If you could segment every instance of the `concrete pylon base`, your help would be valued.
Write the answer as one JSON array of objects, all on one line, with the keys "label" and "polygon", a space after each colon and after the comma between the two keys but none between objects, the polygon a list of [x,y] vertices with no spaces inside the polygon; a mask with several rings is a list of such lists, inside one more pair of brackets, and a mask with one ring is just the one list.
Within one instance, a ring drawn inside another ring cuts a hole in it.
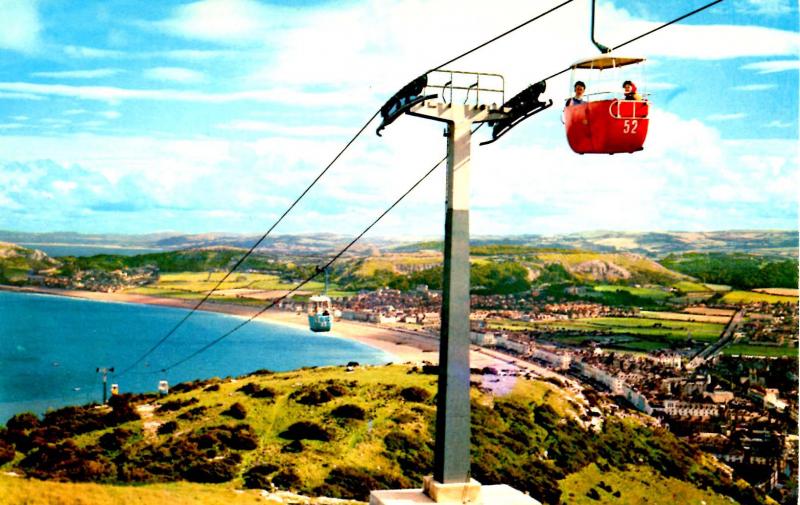
[{"label": "concrete pylon base", "polygon": [[405,505],[441,503],[446,504],[491,505],[541,505],[540,502],[506,484],[482,486],[472,478],[469,483],[444,484],[434,481],[432,477],[424,477],[424,489],[387,490],[371,491],[369,505]]}]

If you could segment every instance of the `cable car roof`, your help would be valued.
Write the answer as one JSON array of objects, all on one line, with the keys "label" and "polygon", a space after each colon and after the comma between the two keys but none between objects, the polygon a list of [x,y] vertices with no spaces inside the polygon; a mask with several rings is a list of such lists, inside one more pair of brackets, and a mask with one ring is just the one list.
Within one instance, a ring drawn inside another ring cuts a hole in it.
[{"label": "cable car roof", "polygon": [[607,54],[602,55],[577,61],[571,65],[571,68],[590,69],[595,69],[602,70],[640,63],[647,59],[642,57],[618,56]]}]

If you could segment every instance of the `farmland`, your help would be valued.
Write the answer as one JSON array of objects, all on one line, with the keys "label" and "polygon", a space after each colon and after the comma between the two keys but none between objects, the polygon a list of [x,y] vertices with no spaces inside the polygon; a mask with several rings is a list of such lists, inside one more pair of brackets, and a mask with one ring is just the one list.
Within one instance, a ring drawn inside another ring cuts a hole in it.
[{"label": "farmland", "polygon": [[752,291],[744,291],[736,290],[725,294],[721,300],[723,303],[734,304],[761,303],[789,303],[798,304],[798,297],[794,296],[782,296]]}]

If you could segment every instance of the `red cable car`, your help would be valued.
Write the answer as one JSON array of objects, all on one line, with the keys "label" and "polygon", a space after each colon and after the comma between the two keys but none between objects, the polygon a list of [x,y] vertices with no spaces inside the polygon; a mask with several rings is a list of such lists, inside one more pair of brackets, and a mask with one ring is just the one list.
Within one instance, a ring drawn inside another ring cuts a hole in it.
[{"label": "red cable car", "polygon": [[[621,98],[604,99],[566,106],[564,110],[564,120],[568,142],[573,151],[580,154],[593,153],[613,154],[618,153],[631,153],[642,150],[647,134],[649,123],[649,102],[638,97],[637,99]],[[575,73],[577,69],[602,70],[617,68],[624,66],[642,63],[645,58],[621,57],[604,54],[599,56],[579,61],[572,65],[572,82],[575,82]]]}]

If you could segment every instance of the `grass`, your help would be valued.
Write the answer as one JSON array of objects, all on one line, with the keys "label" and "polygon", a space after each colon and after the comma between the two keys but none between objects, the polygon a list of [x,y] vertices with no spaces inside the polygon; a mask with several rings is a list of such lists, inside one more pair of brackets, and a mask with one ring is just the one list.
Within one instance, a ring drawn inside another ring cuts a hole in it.
[{"label": "grass", "polygon": [[[157,282],[141,287],[130,289],[125,292],[129,293],[194,300],[202,298],[206,293],[215,288],[217,284],[225,276],[223,272],[184,272],[162,274]],[[261,305],[265,301],[254,298],[247,299],[246,292],[238,293],[230,291],[225,294],[224,290],[239,290],[282,291],[293,289],[297,284],[282,282],[277,275],[255,273],[234,273],[216,289],[221,292],[216,293],[212,300],[219,301],[242,301],[247,304],[256,299]],[[324,282],[318,281],[311,281],[302,287],[303,292],[321,293],[324,289]],[[328,294],[333,297],[350,296],[352,292],[339,290],[337,285],[329,286]]]},{"label": "grass", "polygon": [[696,313],[674,312],[648,311],[640,311],[641,316],[654,319],[658,319],[682,321],[688,321],[712,323],[727,324],[730,319],[730,316],[694,314]]},{"label": "grass", "polygon": [[638,336],[659,336],[671,340],[682,340],[690,337],[696,340],[711,341],[718,339],[724,327],[722,324],[700,322],[678,321],[641,317],[618,318],[614,317],[602,317],[600,318],[576,319],[564,321],[551,321],[530,323],[539,329],[546,328],[556,331],[560,329],[569,330],[580,330],[589,331],[598,330],[611,333]]},{"label": "grass", "polygon": [[674,288],[685,293],[698,292],[705,292],[714,291],[710,287],[704,284],[694,282],[686,281],[681,281],[672,285]]},{"label": "grass", "polygon": [[798,297],[788,296],[781,296],[751,291],[740,291],[736,290],[728,293],[723,296],[722,301],[724,303],[736,304],[757,303],[763,302],[768,303],[798,303]]},{"label": "grass", "polygon": [[753,356],[776,357],[798,357],[798,347],[778,346],[766,346],[754,344],[734,344],[723,348],[723,355],[744,355]]},{"label": "grass", "polygon": [[655,288],[614,285],[598,285],[593,287],[596,292],[610,292],[625,291],[633,295],[645,298],[649,298],[654,300],[661,301],[665,300],[673,296],[671,293],[663,289]]},{"label": "grass", "polygon": [[[600,504],[633,505],[647,504],[654,505],[673,505],[677,504],[694,505],[731,505],[732,500],[712,491],[702,490],[691,484],[672,478],[662,476],[649,467],[638,466],[623,470],[612,468],[607,471],[601,471],[594,463],[558,482],[559,483],[564,503],[571,505],[596,505]],[[600,498],[592,498],[587,495],[593,488],[598,494]],[[606,489],[599,487],[600,482],[603,482]],[[619,491],[619,497],[613,495]]]},{"label": "grass", "polygon": [[54,505],[102,505],[115,504],[138,505],[168,504],[173,505],[235,505],[256,504],[277,505],[284,502],[260,497],[260,491],[249,490],[245,491],[235,490],[230,484],[216,485],[191,484],[183,482],[134,486],[116,486],[87,483],[65,483],[33,480],[5,475],[0,475],[0,493],[3,503],[10,505]]}]

